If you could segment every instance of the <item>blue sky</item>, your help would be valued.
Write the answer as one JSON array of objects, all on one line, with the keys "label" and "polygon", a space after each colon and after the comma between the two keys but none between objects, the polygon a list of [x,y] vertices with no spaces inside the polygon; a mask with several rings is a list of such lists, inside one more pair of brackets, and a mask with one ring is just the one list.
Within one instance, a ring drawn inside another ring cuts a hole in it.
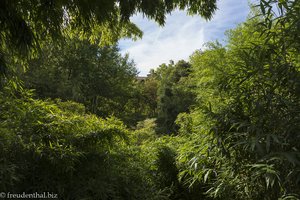
[{"label": "blue sky", "polygon": [[189,56],[197,49],[203,48],[203,44],[209,41],[219,40],[220,42],[224,42],[225,37],[224,32],[229,29],[233,28],[238,24],[245,21],[250,9],[247,0],[218,0],[218,9],[212,20],[207,21],[198,16],[187,16],[185,11],[175,11],[170,15],[167,16],[165,27],[159,27],[156,23],[145,18],[138,14],[132,17],[132,21],[144,32],[143,38],[137,41],[126,39],[119,41],[119,45],[122,54],[129,53],[131,59],[135,61],[140,76],[144,76],[148,73],[150,69],[154,69],[163,63],[167,63],[171,60],[177,61],[181,59],[188,60]]}]

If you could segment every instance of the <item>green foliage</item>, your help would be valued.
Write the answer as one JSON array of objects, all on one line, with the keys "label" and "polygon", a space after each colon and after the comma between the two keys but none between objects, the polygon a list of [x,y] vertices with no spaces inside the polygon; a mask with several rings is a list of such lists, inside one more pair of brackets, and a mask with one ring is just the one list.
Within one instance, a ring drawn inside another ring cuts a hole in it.
[{"label": "green foliage", "polygon": [[156,137],[157,139],[157,136],[155,132],[156,126],[155,119],[146,119],[146,120],[138,122],[136,128],[136,129],[133,133],[133,141],[137,144],[139,145],[143,143],[155,140]]},{"label": "green foliage", "polygon": [[179,200],[180,199],[189,199],[193,200],[202,199],[210,199],[204,194],[205,190],[204,185],[196,184],[191,187],[186,183],[188,182],[187,177],[183,178],[181,176],[181,172],[186,169],[184,164],[180,158],[184,145],[186,148],[185,153],[189,152],[191,146],[187,145],[192,143],[191,142],[192,137],[172,136],[162,136],[157,138],[154,140],[146,140],[141,146],[141,153],[146,155],[144,156],[148,159],[147,161],[152,172],[152,179],[155,184],[160,190],[165,191],[169,199]]},{"label": "green foliage", "polygon": [[157,184],[162,188],[170,188],[170,199],[176,199],[179,197],[176,197],[180,191],[181,190],[178,179],[177,180],[178,170],[176,164],[176,156],[175,152],[171,149],[165,146],[163,146],[158,149],[157,158],[155,161],[155,165],[157,168]]},{"label": "green foliage", "polygon": [[[0,104],[0,191],[15,193],[29,193],[49,191],[58,194],[60,199],[101,199],[105,200],[130,199],[162,200],[199,199],[251,200],[300,199],[300,155],[299,151],[300,111],[300,86],[299,1],[261,0],[252,18],[227,33],[228,43],[224,46],[217,42],[208,43],[204,51],[196,51],[191,57],[190,62],[181,61],[177,63],[163,64],[143,81],[135,80],[136,70],[127,56],[121,56],[115,46],[98,46],[105,41],[115,41],[120,37],[140,33],[135,25],[130,23],[129,18],[138,11],[163,25],[165,15],[176,8],[187,9],[190,14],[200,14],[208,18],[215,9],[215,1],[124,1],[76,2],[69,3],[57,0],[46,3],[26,1],[1,2],[0,74],[5,73],[7,62],[14,68],[13,72],[23,79],[27,87],[35,90],[38,99],[34,99],[33,91],[25,89],[17,77],[1,79]],[[25,54],[40,43],[40,57],[22,59],[12,51],[16,49]],[[43,45],[41,41],[66,35],[63,45]],[[135,130],[128,130],[120,120],[110,115],[118,116]],[[26,68],[27,63],[29,67],[26,73],[19,72],[19,67]],[[170,135],[157,135],[161,133],[177,133]],[[21,27],[23,33],[17,35]],[[273,11],[276,6],[279,12]]]},{"label": "green foliage", "polygon": [[128,124],[132,125],[136,125],[137,123],[138,122],[148,118],[152,118],[156,117],[157,98],[157,94],[158,81],[155,79],[151,77],[147,77],[146,79],[141,81],[137,80],[132,83],[131,93],[130,97],[125,105],[123,113],[125,113],[125,116],[121,118]]},{"label": "green foliage", "polygon": [[[287,198],[298,199],[300,194],[299,187],[299,146],[298,142],[300,118],[299,113],[299,83],[300,77],[298,53],[297,47],[300,41],[295,40],[296,35],[292,36],[286,32],[291,22],[295,20],[295,16],[289,17],[287,13],[279,19],[274,19],[268,30],[262,29],[259,25],[267,25],[264,17],[254,18],[239,26],[234,30],[228,32],[229,42],[227,46],[223,47],[218,44],[209,44],[209,49],[202,52],[197,52],[192,56],[191,61],[193,67],[192,78],[197,86],[197,105],[191,115],[178,118],[181,133],[186,134],[190,132],[195,134],[190,143],[185,144],[181,149],[179,155],[180,161],[184,167],[181,173],[181,177],[186,179],[188,184],[192,185],[207,183],[207,195],[214,198],[229,199],[283,199]],[[298,9],[297,4],[291,3],[288,13],[293,13]],[[291,21],[287,22],[287,17]]]},{"label": "green foliage", "polygon": [[82,115],[86,113],[85,110],[85,109],[84,105],[71,101],[62,101],[59,99],[54,99],[54,103],[56,104],[58,108],[62,110],[62,111],[69,112],[77,114]]},{"label": "green foliage", "polygon": [[[70,100],[76,101],[84,104],[88,111],[102,117],[106,117],[113,114],[118,117],[124,119],[129,118],[122,111],[125,106],[134,95],[135,89],[133,84],[136,76],[136,70],[133,62],[129,60],[128,56],[121,56],[117,47],[113,46],[101,47],[94,45],[87,41],[82,41],[78,39],[67,39],[63,46],[49,45],[41,50],[43,56],[29,61],[29,69],[24,73],[20,74],[27,88],[35,89],[38,98],[59,98],[65,101]],[[132,117],[132,114],[128,111],[128,115]]]},{"label": "green foliage", "polygon": [[113,0],[91,1],[72,1],[72,2],[61,0],[45,1],[19,0],[17,1],[3,0],[0,3],[0,10],[1,14],[0,19],[0,74],[1,78],[7,70],[9,55],[6,55],[6,49],[11,50],[20,55],[24,56],[28,55],[30,51],[35,54],[40,44],[46,41],[47,45],[51,41],[55,41],[58,39],[62,39],[64,35],[79,36],[83,39],[87,39],[92,43],[109,44],[116,43],[122,37],[129,37],[134,38],[141,37],[142,33],[136,25],[130,22],[130,17],[137,13],[141,13],[148,18],[152,19],[162,25],[164,24],[166,15],[176,9],[187,10],[189,14],[199,14],[209,20],[216,9],[216,1],[201,0],[193,1],[179,1],[175,0],[163,1],[134,0],[128,1]]},{"label": "green foliage", "polygon": [[1,179],[1,191],[8,191],[13,193],[50,191],[59,195],[59,199],[156,199],[153,184],[146,177],[145,170],[137,152],[127,146],[128,131],[120,121],[114,118],[101,119],[93,115],[84,114],[82,105],[72,102],[58,102],[58,106],[52,102],[32,99],[29,91],[12,92],[7,86],[0,94],[1,110],[0,117],[1,121],[0,126],[1,133],[0,137],[1,157],[0,171]]},{"label": "green foliage", "polygon": [[158,81],[155,77],[150,74],[146,79],[145,81],[141,82],[142,92],[141,91],[143,97],[145,106],[144,107],[143,109],[147,111],[147,115],[151,117],[156,117],[157,111],[157,94],[158,86],[159,82]]},{"label": "green foliage", "polygon": [[188,76],[190,72],[190,64],[182,60],[175,64],[172,61],[169,65],[163,64],[154,72],[154,77],[158,80],[157,101],[157,121],[158,127],[156,132],[164,134],[176,133],[178,129],[177,125],[175,123],[176,118],[179,113],[188,111],[190,105],[192,105],[194,101],[194,95],[189,84]]}]

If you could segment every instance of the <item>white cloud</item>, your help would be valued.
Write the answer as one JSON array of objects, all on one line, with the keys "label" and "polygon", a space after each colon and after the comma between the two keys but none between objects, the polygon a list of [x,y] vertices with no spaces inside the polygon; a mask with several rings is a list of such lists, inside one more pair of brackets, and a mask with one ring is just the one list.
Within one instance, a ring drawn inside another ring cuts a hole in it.
[{"label": "white cloud", "polygon": [[184,11],[176,11],[167,17],[165,27],[160,27],[152,21],[145,19],[140,15],[134,16],[131,20],[138,25],[144,33],[143,39],[137,41],[125,40],[120,41],[121,54],[129,53],[131,58],[136,62],[140,75],[146,75],[151,68],[155,68],[163,63],[167,63],[171,60],[177,61],[181,59],[186,59],[197,49],[202,48],[204,43],[217,39],[220,40],[224,39],[224,31],[234,27],[240,22],[244,21],[249,11],[248,4],[246,0],[239,1],[239,3],[235,0],[221,0],[218,4],[219,9],[212,20],[207,22],[199,16],[187,16]]}]

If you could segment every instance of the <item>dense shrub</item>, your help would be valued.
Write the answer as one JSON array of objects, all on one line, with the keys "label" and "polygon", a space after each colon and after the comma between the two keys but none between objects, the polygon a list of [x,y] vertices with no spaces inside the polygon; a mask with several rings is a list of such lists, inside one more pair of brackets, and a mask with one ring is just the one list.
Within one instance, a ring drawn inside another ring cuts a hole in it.
[{"label": "dense shrub", "polygon": [[30,91],[13,92],[7,88],[0,92],[0,103],[1,107],[0,118],[1,163],[0,167],[1,185],[1,191],[20,193],[25,192],[29,193],[49,191],[58,194],[60,199],[155,199],[156,195],[146,174],[139,156],[133,148],[128,147],[127,142],[128,131],[120,121],[114,118],[101,119],[93,115],[84,114],[82,105],[72,102],[63,102],[57,101],[58,105],[50,101],[32,100]]},{"label": "dense shrub", "polygon": [[[206,51],[197,51],[191,58],[193,70],[191,77],[197,87],[197,104],[191,114],[187,116],[183,115],[177,121],[181,127],[180,131],[185,134],[190,133],[193,137],[190,142],[181,147],[179,159],[183,166],[180,177],[187,178],[188,184],[207,183],[206,193],[212,198],[231,199],[298,199],[300,194],[299,175],[300,166],[299,141],[300,119],[299,110],[300,106],[299,85],[300,75],[298,41],[290,44],[295,39],[286,32],[290,24],[277,18],[267,31],[257,25],[266,25],[261,18],[256,17],[239,26],[234,30],[228,32],[229,41],[225,47],[217,43],[210,43]],[[295,4],[291,4],[290,11],[298,8]]]}]

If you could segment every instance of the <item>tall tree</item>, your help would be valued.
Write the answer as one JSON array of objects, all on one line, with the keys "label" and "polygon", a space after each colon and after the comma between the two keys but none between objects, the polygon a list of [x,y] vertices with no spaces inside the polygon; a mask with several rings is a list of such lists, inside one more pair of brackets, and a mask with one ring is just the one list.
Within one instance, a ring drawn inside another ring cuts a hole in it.
[{"label": "tall tree", "polygon": [[187,112],[190,106],[194,101],[194,96],[188,85],[187,77],[190,72],[190,67],[191,67],[189,63],[182,60],[177,63],[172,62],[171,61],[169,65],[163,64],[155,71],[156,76],[159,83],[157,94],[158,98],[157,107],[157,116],[158,132],[161,133],[167,134],[176,132],[178,128],[175,122],[177,115],[182,112]]},{"label": "tall tree", "polygon": [[45,46],[42,50],[41,56],[29,61],[29,68],[25,73],[21,73],[21,76],[24,81],[27,88],[35,89],[36,93],[39,98],[60,98],[64,100],[71,100],[83,103],[86,107],[88,111],[104,117],[110,114],[114,114],[122,118],[122,110],[134,91],[133,83],[137,72],[134,63],[129,60],[128,56],[121,56],[117,47],[113,46],[100,47],[86,40],[82,41],[78,39],[66,39],[66,42],[61,46],[53,45]]}]

